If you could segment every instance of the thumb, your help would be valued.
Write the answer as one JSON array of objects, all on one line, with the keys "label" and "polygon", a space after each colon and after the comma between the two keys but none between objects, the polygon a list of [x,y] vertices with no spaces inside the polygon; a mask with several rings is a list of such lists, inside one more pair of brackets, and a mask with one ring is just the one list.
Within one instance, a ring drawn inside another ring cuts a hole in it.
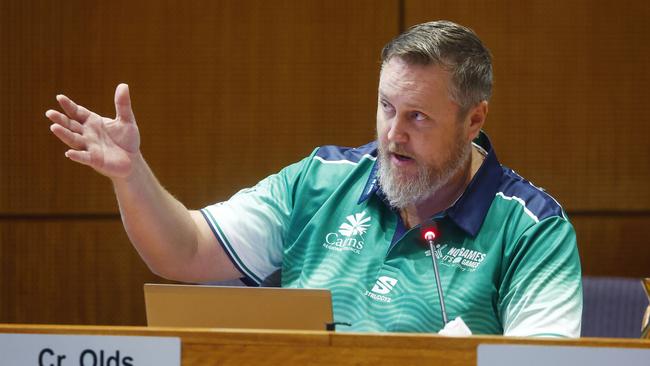
[{"label": "thumb", "polygon": [[116,119],[120,120],[127,123],[135,123],[135,118],[132,110],[130,97],[129,88],[127,84],[122,83],[117,86],[114,99],[116,111]]}]

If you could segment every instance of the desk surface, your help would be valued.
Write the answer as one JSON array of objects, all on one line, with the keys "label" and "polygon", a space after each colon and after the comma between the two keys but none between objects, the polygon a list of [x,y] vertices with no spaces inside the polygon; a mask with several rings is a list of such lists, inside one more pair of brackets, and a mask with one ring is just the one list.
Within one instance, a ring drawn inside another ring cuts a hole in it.
[{"label": "desk surface", "polygon": [[650,349],[650,340],[598,338],[561,339],[520,338],[496,336],[477,336],[452,338],[429,334],[376,333],[345,333],[318,331],[284,331],[220,329],[94,326],[0,324],[0,333],[77,334],[100,335],[172,336],[180,338],[182,343],[182,366],[203,365],[271,365],[275,364],[292,365],[392,365],[398,364],[413,365],[430,365],[434,363],[447,366],[467,366],[476,364],[476,349],[479,344],[519,344],[640,348]]}]

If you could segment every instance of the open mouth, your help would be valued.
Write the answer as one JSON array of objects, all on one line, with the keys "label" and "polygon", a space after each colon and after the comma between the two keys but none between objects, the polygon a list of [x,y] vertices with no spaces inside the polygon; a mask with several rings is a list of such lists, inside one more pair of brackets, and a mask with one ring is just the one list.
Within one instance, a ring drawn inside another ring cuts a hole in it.
[{"label": "open mouth", "polygon": [[392,153],[392,155],[399,161],[404,161],[402,162],[411,161],[414,160],[410,157],[403,155],[395,153]]}]

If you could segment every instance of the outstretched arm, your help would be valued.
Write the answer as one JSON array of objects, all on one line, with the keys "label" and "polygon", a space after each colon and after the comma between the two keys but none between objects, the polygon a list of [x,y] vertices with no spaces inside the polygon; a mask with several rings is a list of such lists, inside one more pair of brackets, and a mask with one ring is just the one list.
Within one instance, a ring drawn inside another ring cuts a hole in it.
[{"label": "outstretched arm", "polygon": [[128,86],[120,83],[115,92],[116,117],[112,119],[101,116],[77,104],[62,94],[56,97],[64,113],[49,109],[45,114],[53,123],[50,127],[51,131],[70,148],[64,155],[71,160],[89,166],[112,180],[124,226],[131,241],[140,255],[154,273],[170,279],[189,282],[205,282],[237,278],[242,276],[224,252],[199,212],[189,210],[162,187],[140,153],[140,136],[132,109]]}]

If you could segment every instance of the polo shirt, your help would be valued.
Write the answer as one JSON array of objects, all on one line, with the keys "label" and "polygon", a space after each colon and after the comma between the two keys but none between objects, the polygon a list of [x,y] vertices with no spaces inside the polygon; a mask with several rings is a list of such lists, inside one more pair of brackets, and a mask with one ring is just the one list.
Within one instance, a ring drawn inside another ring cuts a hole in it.
[{"label": "polo shirt", "polygon": [[[226,201],[205,207],[201,211],[218,240],[237,268],[256,284],[281,267],[283,287],[330,289],[332,294],[334,321],[352,324],[336,328],[344,331],[436,332],[443,327],[442,318],[430,251],[422,240],[419,226],[407,229],[398,214],[387,202],[377,180],[377,142],[355,148],[324,146],[316,149],[306,158],[266,178],[253,187],[242,190]],[[485,154],[485,160],[460,198],[451,207],[430,218],[438,225],[435,252],[449,320],[460,315],[474,334],[501,334],[517,336],[579,337],[582,306],[581,271],[574,230],[558,202],[542,190],[500,164],[487,136],[482,132],[473,144]]]}]

